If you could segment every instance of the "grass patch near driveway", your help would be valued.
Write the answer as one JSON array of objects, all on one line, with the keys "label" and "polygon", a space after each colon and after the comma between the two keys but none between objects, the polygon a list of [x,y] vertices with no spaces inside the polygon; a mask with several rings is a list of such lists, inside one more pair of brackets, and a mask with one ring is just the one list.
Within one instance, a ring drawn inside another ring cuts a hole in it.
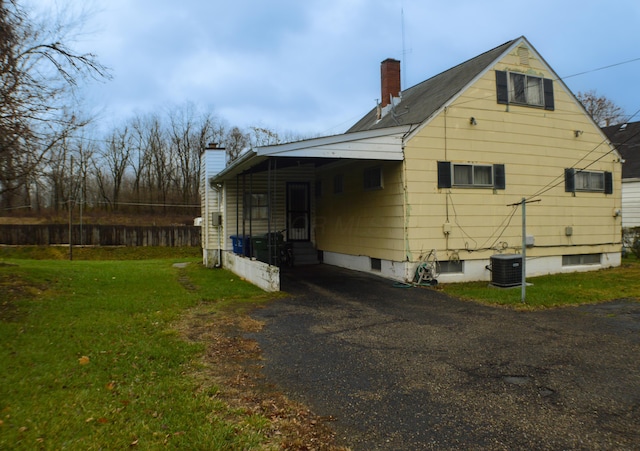
[{"label": "grass patch near driveway", "polygon": [[[151,246],[137,247],[115,246],[73,246],[72,251],[72,260],[128,260],[192,258],[201,258],[202,252],[201,247],[171,247]],[[69,246],[63,245],[53,246],[0,246],[0,259],[12,258],[27,259],[69,260]]]},{"label": "grass patch near driveway", "polygon": [[526,309],[537,308],[544,308],[593,303],[625,298],[640,299],[640,262],[634,257],[623,258],[622,266],[596,271],[577,273],[558,274],[528,278],[526,282],[532,284],[526,287],[526,304],[521,303],[521,290],[520,286],[506,289],[491,286],[486,282],[477,282],[443,285],[442,290],[446,293],[464,299],[477,301],[488,304],[509,306]]},{"label": "grass patch near driveway", "polygon": [[[261,405],[276,406],[275,402],[265,400],[253,401],[258,407],[242,402],[247,391],[230,391],[226,385],[229,379],[241,379],[243,369],[235,348],[251,347],[247,343],[214,352],[203,331],[224,331],[231,324],[238,324],[236,342],[241,341],[243,312],[277,296],[266,293],[226,271],[206,269],[194,259],[164,259],[97,261],[32,260],[4,257],[0,264],[0,449],[157,449],[161,448],[223,450],[248,449],[288,449],[282,444],[287,440],[273,420],[283,421],[293,408],[282,399],[278,412],[267,412]],[[237,373],[220,375],[217,366],[234,369]],[[190,261],[185,268],[173,267],[175,261]],[[200,326],[194,334],[192,325],[198,321]],[[225,363],[232,360],[238,366],[232,367]],[[220,342],[228,339],[219,334]]]}]

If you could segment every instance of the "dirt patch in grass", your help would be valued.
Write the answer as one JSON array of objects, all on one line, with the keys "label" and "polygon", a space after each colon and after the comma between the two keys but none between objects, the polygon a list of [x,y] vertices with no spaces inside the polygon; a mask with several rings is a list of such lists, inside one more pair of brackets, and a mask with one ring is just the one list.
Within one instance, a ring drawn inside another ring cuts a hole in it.
[{"label": "dirt patch in grass", "polygon": [[330,426],[331,418],[318,417],[304,406],[290,400],[274,387],[266,382],[262,373],[261,351],[256,341],[246,338],[246,334],[258,332],[262,328],[262,324],[243,313],[216,310],[211,304],[202,303],[187,314],[176,327],[187,340],[204,344],[205,351],[201,367],[196,375],[199,381],[201,390],[206,390],[236,409],[248,414],[260,415],[269,419],[270,425],[267,434],[271,441],[270,445],[286,450],[318,450],[335,451],[346,449],[335,445],[335,435]]},{"label": "dirt patch in grass", "polygon": [[[16,303],[20,300],[33,298],[41,294],[47,287],[43,285],[38,285],[24,279],[17,274],[7,273],[0,273],[0,321],[9,322],[18,321],[21,317],[21,313]],[[0,262],[0,268],[10,266],[17,266],[10,264]]]}]

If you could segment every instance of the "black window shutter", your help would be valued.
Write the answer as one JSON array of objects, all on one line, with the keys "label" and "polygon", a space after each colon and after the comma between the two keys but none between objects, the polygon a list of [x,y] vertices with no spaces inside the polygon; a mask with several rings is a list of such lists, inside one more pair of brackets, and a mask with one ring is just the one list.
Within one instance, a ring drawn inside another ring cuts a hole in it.
[{"label": "black window shutter", "polygon": [[565,192],[575,192],[575,169],[573,168],[566,168],[565,171]]},{"label": "black window shutter", "polygon": [[613,194],[613,176],[612,172],[604,172],[604,184],[605,194]]},{"label": "black window shutter", "polygon": [[438,188],[451,188],[452,184],[451,175],[451,163],[447,161],[437,161],[438,173]]},{"label": "black window shutter", "polygon": [[497,103],[502,104],[508,104],[508,91],[507,72],[503,71],[496,71],[496,83],[497,99]]},{"label": "black window shutter", "polygon": [[494,178],[494,189],[499,189],[504,190],[506,187],[505,164],[493,164]]},{"label": "black window shutter", "polygon": [[543,80],[544,100],[546,110],[554,110],[554,101],[553,84],[553,80],[544,78]]}]

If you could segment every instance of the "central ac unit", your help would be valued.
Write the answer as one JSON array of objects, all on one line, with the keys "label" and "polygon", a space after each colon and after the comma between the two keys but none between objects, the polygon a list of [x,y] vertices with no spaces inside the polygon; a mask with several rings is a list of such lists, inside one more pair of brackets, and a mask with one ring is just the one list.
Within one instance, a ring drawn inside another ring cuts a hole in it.
[{"label": "central ac unit", "polygon": [[508,287],[517,286],[522,284],[522,255],[518,254],[498,254],[491,256],[491,262],[492,284],[501,287]]}]

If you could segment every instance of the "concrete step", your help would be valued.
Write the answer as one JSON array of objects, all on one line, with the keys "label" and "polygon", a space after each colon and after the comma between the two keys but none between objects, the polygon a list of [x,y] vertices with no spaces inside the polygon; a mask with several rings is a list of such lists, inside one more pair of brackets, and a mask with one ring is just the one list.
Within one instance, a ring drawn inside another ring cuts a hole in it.
[{"label": "concrete step", "polygon": [[319,263],[317,251],[311,242],[293,242],[294,265],[297,266],[311,265]]}]

